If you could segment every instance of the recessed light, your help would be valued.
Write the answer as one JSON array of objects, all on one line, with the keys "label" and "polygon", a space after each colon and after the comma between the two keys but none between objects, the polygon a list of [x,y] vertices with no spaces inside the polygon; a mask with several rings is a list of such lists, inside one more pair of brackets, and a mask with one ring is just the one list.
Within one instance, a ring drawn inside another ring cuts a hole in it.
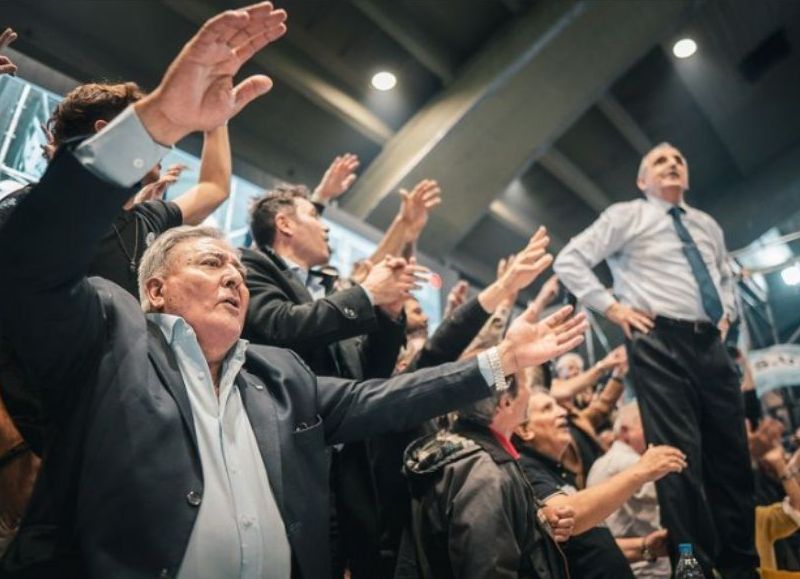
[{"label": "recessed light", "polygon": [[392,89],[396,86],[397,80],[396,76],[390,72],[386,71],[382,71],[375,74],[371,79],[371,83],[374,88],[381,91],[388,91]]},{"label": "recessed light", "polygon": [[786,285],[792,286],[800,284],[800,264],[796,263],[792,265],[785,268],[781,271],[781,276],[783,280]]},{"label": "recessed light", "polygon": [[695,54],[697,47],[696,42],[690,38],[684,38],[676,42],[673,47],[673,54],[678,58],[685,59]]}]

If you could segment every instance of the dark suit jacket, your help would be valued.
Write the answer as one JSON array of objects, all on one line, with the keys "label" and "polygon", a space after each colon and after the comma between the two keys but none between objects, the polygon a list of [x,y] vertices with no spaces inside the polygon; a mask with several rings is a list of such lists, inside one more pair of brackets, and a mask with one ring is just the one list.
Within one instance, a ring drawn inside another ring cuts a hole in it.
[{"label": "dark suit jacket", "polygon": [[[131,191],[105,182],[83,167],[63,146],[38,186],[17,209],[0,233],[0,246],[15,249],[0,253],[0,321],[34,382],[44,389],[46,408],[54,428],[36,490],[17,536],[0,565],[4,576],[129,578],[174,577],[180,566],[202,499],[203,479],[189,399],[172,352],[157,327],[147,322],[134,299],[114,284],[98,278],[87,279],[83,276],[97,243]],[[357,439],[390,429],[399,429],[490,394],[474,360],[384,381],[357,382],[315,377],[294,353],[273,347],[250,347],[237,381],[285,527],[293,553],[293,576],[309,579],[328,578],[328,491],[325,445]]]},{"label": "dark suit jacket", "polygon": [[247,284],[250,291],[250,299],[244,337],[255,343],[289,348],[297,352],[316,374],[359,379],[390,376],[399,352],[405,340],[404,323],[396,323],[372,306],[363,289],[358,286],[329,293],[325,298],[314,300],[306,288],[287,267],[284,261],[271,250],[242,249],[242,262],[247,268]]}]

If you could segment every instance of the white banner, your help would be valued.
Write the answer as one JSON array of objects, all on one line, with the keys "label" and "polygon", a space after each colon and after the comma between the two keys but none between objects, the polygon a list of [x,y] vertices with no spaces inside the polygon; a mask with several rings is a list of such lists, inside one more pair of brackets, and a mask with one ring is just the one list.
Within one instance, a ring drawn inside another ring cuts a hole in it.
[{"label": "white banner", "polygon": [[800,386],[800,345],[788,344],[782,344],[758,350],[753,350],[748,353],[748,358],[752,370],[758,396],[762,397],[765,392],[784,387]]}]

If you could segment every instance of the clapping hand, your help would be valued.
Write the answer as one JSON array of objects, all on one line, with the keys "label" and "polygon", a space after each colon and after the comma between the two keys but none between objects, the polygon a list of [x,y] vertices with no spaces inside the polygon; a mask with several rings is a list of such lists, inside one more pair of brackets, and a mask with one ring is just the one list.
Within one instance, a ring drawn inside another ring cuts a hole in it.
[{"label": "clapping hand", "polygon": [[234,86],[234,76],[253,55],[267,45],[281,37],[286,31],[286,11],[276,10],[270,2],[263,2],[239,9],[226,11],[208,20],[172,62],[158,87],[134,105],[137,114],[153,139],[164,145],[170,146],[191,132],[209,131],[225,123],[253,100],[269,91],[273,81],[266,75],[253,75]]}]

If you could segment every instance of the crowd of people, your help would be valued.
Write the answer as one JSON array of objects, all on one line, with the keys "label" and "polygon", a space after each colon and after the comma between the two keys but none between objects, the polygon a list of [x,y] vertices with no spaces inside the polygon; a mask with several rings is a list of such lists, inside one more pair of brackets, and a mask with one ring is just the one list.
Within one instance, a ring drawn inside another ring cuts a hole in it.
[{"label": "crowd of people", "polygon": [[[450,290],[441,324],[429,336],[427,315],[412,293],[432,275],[414,257],[415,243],[444,197],[437,181],[427,178],[401,194],[401,208],[370,258],[341,273],[331,267],[324,208],[353,184],[360,161],[351,153],[337,156],[314,189],[291,183],[266,192],[251,204],[251,246],[234,249],[219,230],[201,224],[230,194],[231,158],[227,121],[273,86],[270,78],[256,74],[235,85],[234,76],[253,55],[286,33],[286,12],[265,2],[221,14],[207,21],[174,59],[157,88],[147,94],[134,83],[80,85],[65,96],[47,124],[49,165],[42,179],[0,199],[0,577],[197,578],[579,578],[671,577],[680,546],[689,543],[706,577],[743,578],[800,569],[796,530],[800,524],[800,455],[783,448],[781,422],[761,416],[749,372],[739,373],[723,341],[737,314],[722,232],[712,217],[686,204],[688,164],[678,148],[663,142],[643,157],[637,180],[643,198],[613,205],[553,258],[544,226],[533,233],[526,245],[498,265],[496,281],[476,293],[461,281]],[[585,314],[556,303],[564,289],[623,329],[625,342],[587,369],[579,351],[588,326]],[[160,161],[176,142],[197,130],[205,135],[198,183],[176,198],[163,198],[182,167],[161,168]],[[536,298],[516,317],[520,291],[545,278]],[[592,269],[605,259],[614,275],[613,291],[603,286]],[[13,62],[0,55],[0,74],[15,74]],[[9,29],[0,36],[0,50],[16,38]]]}]

